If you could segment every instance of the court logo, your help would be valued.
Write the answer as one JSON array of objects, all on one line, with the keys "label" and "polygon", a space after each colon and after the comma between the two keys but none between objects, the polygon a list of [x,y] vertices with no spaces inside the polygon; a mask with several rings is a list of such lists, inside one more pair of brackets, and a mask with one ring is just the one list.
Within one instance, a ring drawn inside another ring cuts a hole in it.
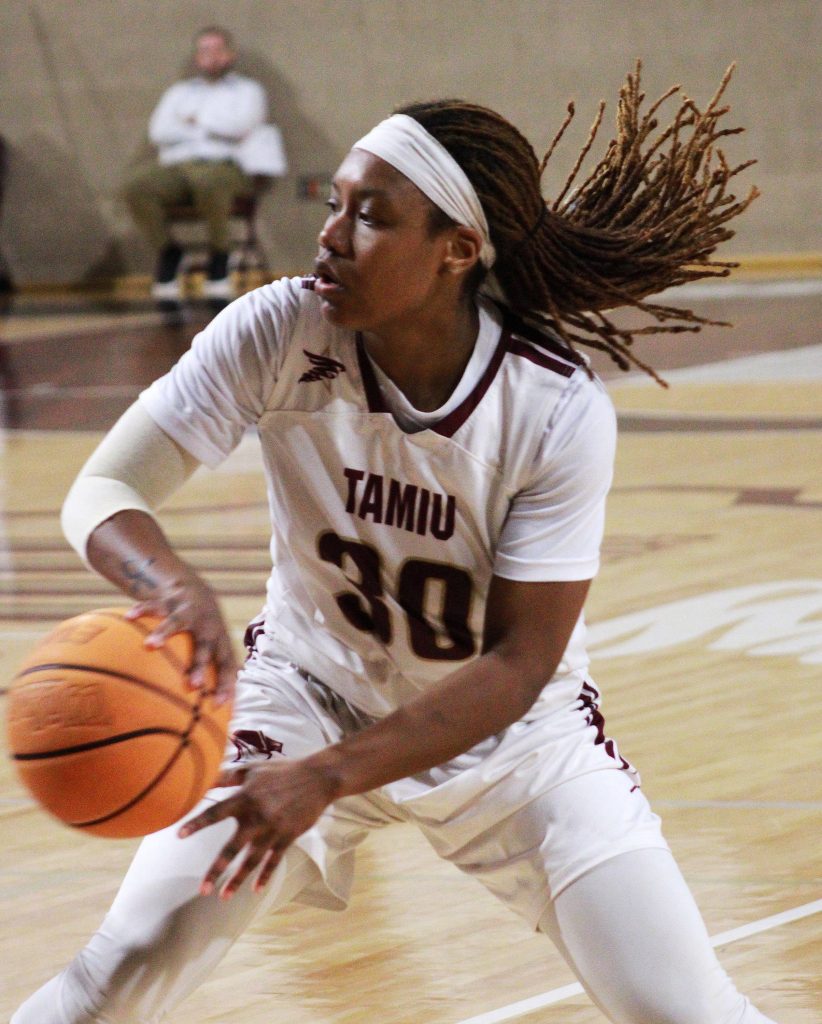
[{"label": "court logo", "polygon": [[704,639],[709,650],[740,652],[753,657],[780,656],[795,657],[800,663],[812,665],[822,664],[822,580],[789,580],[711,592],[591,625],[588,632],[588,648],[596,659],[645,654]]},{"label": "court logo", "polygon": [[306,371],[299,377],[299,382],[310,382],[333,379],[346,370],[344,364],[330,357],[317,354],[307,350],[302,350],[312,365],[312,369]]}]

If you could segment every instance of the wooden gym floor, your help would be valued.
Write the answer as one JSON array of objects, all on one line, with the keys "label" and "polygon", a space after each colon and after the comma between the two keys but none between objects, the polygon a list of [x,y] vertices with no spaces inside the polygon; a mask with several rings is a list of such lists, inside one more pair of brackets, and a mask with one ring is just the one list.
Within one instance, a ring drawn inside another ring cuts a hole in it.
[{"label": "wooden gym floor", "polygon": [[[588,604],[594,677],[604,692],[608,730],[635,764],[706,918],[726,968],[763,1011],[782,1024],[819,1024],[822,1010],[820,708],[822,651],[822,346],[818,333],[822,281],[748,278],[690,291],[688,305],[737,327],[648,343],[642,352],[672,383],[667,393],[637,374],[619,376],[604,366],[620,416],[621,437],[601,572]],[[210,980],[172,1016],[170,1024],[487,1024],[515,1019],[530,1024],[591,1024],[602,1021],[547,940],[530,933],[480,888],[437,859],[410,827],[398,826],[373,837],[360,852],[354,905],[343,915],[298,908],[257,921]],[[7,304],[0,326],[0,403],[0,665],[5,683],[23,654],[55,622],[79,611],[122,601],[109,586],[87,573],[59,535],[58,508],[72,478],[104,429],[144,386],[177,358],[210,313],[196,306],[172,316],[139,301],[64,296],[18,298]],[[3,758],[0,768],[0,972],[0,1020],[69,958],[102,917],[135,844],[85,837],[55,823],[34,808]],[[268,562],[265,498],[252,445],[245,443],[216,473],[199,472],[163,513],[163,522],[181,549],[218,587],[237,637],[261,603]]]}]

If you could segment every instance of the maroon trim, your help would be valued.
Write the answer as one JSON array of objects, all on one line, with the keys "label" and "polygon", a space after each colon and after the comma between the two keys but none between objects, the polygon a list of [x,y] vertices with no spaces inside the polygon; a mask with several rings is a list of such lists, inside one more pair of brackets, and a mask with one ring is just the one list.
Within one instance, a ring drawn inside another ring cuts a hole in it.
[{"label": "maroon trim", "polygon": [[243,644],[249,659],[255,652],[257,640],[264,632],[264,626],[265,618],[264,614],[260,614],[248,623],[244,633]]},{"label": "maroon trim", "polygon": [[587,681],[582,686],[578,699],[585,714],[587,725],[592,727],[596,730],[595,745],[602,745],[607,754],[624,770],[634,772],[633,766],[620,754],[615,741],[607,736],[605,732],[605,721],[600,709],[600,693],[593,684]]},{"label": "maroon trim", "polygon": [[[497,374],[505,356],[509,352],[527,359],[540,366],[568,378],[576,371],[576,365],[571,365],[513,336],[508,326],[504,324],[497,347],[485,371],[475,387],[460,405],[436,424],[428,428],[444,437],[451,437],[464,424],[481,401]],[[356,339],[357,355],[369,410],[373,413],[388,413],[374,373],[364,348],[362,337],[358,332]],[[572,360],[573,353],[568,349],[568,354],[562,353],[562,358]]]},{"label": "maroon trim", "polygon": [[482,399],[493,381],[500,367],[511,342],[511,338],[507,329],[503,328],[500,340],[492,358],[482,376],[474,389],[459,406],[430,429],[443,436],[450,437],[463,425]]},{"label": "maroon trim", "polygon": [[356,349],[360,375],[363,382],[367,402],[370,413],[389,413],[390,411],[385,404],[375,374],[366,353],[361,333],[357,332],[356,337]]},{"label": "maroon trim", "polygon": [[548,353],[534,348],[532,344],[524,342],[518,338],[513,337],[509,346],[511,353],[529,360],[537,365],[566,377],[572,376],[577,367],[561,361]]},{"label": "maroon trim", "polygon": [[541,329],[513,315],[504,306],[498,305],[511,334],[531,342],[539,349],[548,351],[559,357],[583,368],[586,364],[586,360],[581,354],[575,351],[546,326]]}]

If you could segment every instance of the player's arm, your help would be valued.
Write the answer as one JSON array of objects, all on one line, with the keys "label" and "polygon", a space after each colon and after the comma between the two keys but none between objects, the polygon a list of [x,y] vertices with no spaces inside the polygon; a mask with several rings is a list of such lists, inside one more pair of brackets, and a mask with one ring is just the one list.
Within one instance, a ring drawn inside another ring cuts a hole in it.
[{"label": "player's arm", "polygon": [[591,580],[535,583],[515,582],[495,576],[488,595],[484,653],[384,719],[361,732],[302,760],[280,760],[224,774],[221,785],[243,784],[238,793],[204,811],[180,830],[183,837],[226,817],[236,817],[239,827],[203,880],[202,892],[210,893],[241,850],[246,854],[221,891],[229,897],[252,871],[261,868],[254,886],[263,887],[286,848],[315,822],[326,806],[338,798],[364,792],[448,761],[488,737],[502,731],[525,714],[556,671],[583,605]]},{"label": "player's arm", "polygon": [[326,778],[335,798],[364,792],[450,760],[490,736],[499,733],[526,714],[557,669],[580,614],[591,580],[527,583],[494,577],[489,593],[483,654],[370,728],[305,760]]},{"label": "player's arm", "polygon": [[591,581],[525,583],[494,577],[488,599],[483,654],[369,729],[337,745],[325,749],[307,759],[333,786],[334,798],[361,793],[450,760],[490,736],[500,732],[527,713],[557,669],[583,605]]},{"label": "player's arm", "polygon": [[138,602],[131,614],[154,613],[162,620],[146,642],[159,647],[171,634],[189,629],[194,639],[191,684],[200,685],[206,664],[215,664],[219,694],[227,698],[233,692],[237,666],[215,594],[205,581],[173,550],[153,513],[191,474],[200,463],[158,426],[138,401],[121,417],[84,466],[64,502],[61,521],[67,539],[90,566]]}]

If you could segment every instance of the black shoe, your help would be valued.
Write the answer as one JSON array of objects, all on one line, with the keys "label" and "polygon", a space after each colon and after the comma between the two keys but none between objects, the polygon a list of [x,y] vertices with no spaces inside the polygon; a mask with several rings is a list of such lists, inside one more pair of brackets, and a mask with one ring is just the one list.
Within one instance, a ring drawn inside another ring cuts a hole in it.
[{"label": "black shoe", "polygon": [[172,244],[162,249],[159,255],[154,279],[151,290],[152,297],[159,302],[179,302],[181,295],[180,281],[177,276],[183,256],[183,251],[179,246]]},{"label": "black shoe", "polygon": [[208,266],[207,277],[203,284],[203,294],[206,299],[217,303],[226,304],[235,298],[237,293],[228,271],[229,254],[222,252],[212,252]]},{"label": "black shoe", "polygon": [[171,282],[176,278],[183,255],[183,250],[178,246],[173,244],[165,247],[159,253],[155,275],[155,281],[159,284],[166,284]]},{"label": "black shoe", "polygon": [[207,279],[210,281],[222,281],[228,277],[228,266],[229,254],[225,252],[212,251],[210,258],[207,273]]}]

